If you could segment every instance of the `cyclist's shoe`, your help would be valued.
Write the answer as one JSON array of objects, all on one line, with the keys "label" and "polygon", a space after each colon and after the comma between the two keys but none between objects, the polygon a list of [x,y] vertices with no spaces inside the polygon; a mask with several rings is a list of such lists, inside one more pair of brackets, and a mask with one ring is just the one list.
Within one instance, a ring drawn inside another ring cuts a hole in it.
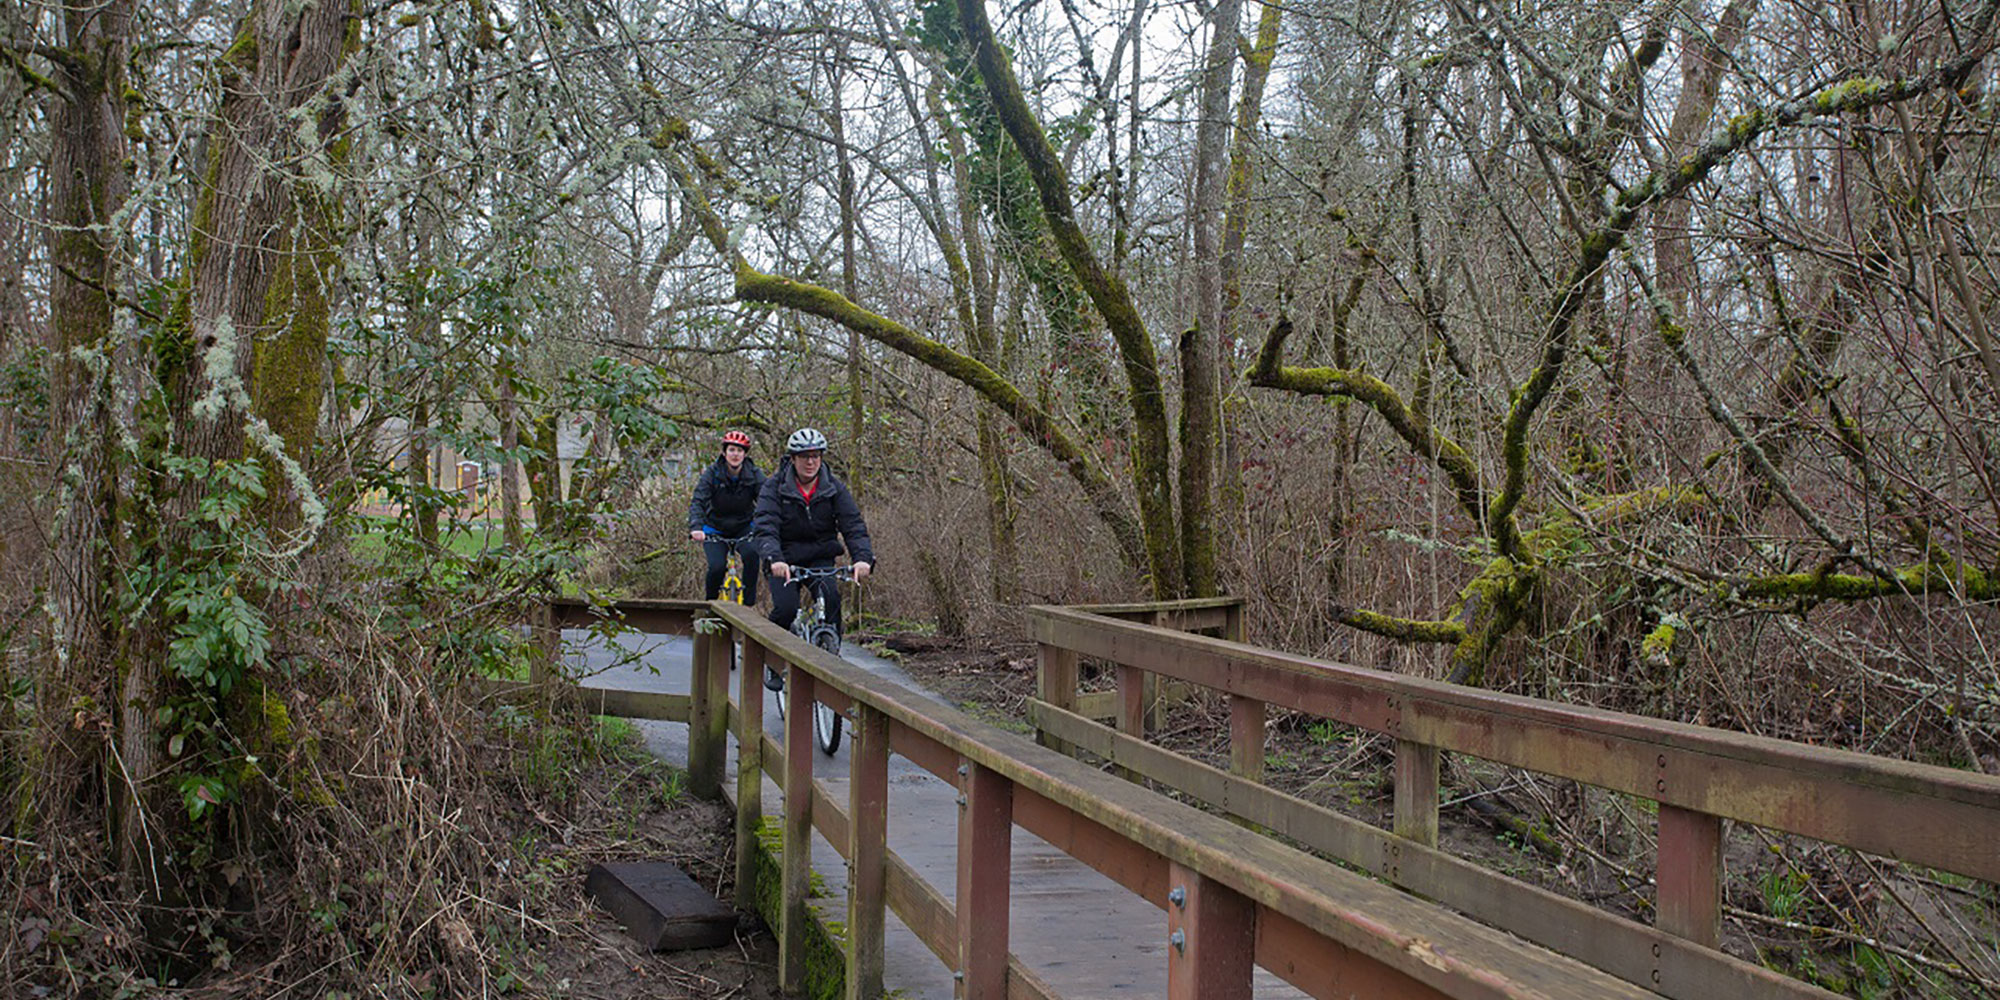
[{"label": "cyclist's shoe", "polygon": [[784,678],[773,669],[767,666],[765,670],[764,686],[769,690],[776,692],[782,692],[784,688]]}]

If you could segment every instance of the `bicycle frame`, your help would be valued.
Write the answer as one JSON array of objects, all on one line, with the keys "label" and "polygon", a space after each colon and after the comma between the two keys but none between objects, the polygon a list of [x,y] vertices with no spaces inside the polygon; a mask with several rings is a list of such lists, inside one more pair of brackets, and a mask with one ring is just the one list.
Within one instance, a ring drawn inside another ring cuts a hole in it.
[{"label": "bicycle frame", "polygon": [[748,540],[749,536],[730,538],[709,534],[708,539],[724,544],[726,551],[726,573],[718,594],[718,598],[731,603],[744,604],[743,596],[745,592],[744,561],[738,546]]},{"label": "bicycle frame", "polygon": [[[852,569],[844,567],[794,568],[792,577],[800,589],[800,604],[792,625],[793,633],[808,642],[836,656],[840,656],[841,640],[838,628],[825,619],[825,586],[838,586],[839,580],[852,580]],[[836,754],[842,735],[844,718],[829,706],[816,702],[812,705],[815,736],[822,752],[829,756]],[[784,701],[781,696],[780,709],[782,715]]]}]

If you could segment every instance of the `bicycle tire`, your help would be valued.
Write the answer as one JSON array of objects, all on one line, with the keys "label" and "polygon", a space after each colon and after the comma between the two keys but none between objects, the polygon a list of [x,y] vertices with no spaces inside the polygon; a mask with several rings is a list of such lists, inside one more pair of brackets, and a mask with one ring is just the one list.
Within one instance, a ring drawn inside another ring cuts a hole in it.
[{"label": "bicycle tire", "polygon": [[[815,702],[813,719],[815,736],[821,752],[830,757],[836,754],[842,739],[844,718],[838,712],[823,703]],[[829,628],[816,631],[812,639],[814,645],[839,657],[841,642],[837,633]]]}]

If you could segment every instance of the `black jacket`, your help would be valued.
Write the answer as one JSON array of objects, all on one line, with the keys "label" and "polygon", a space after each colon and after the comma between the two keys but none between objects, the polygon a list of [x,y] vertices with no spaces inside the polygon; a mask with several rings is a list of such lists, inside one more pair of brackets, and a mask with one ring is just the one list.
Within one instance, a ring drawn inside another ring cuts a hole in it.
[{"label": "black jacket", "polygon": [[850,561],[875,563],[867,527],[851,492],[822,464],[817,490],[809,504],[803,498],[797,484],[792,463],[786,459],[776,473],[766,479],[757,499],[754,521],[755,546],[767,564],[778,561],[805,566],[830,564],[843,552],[843,541]]},{"label": "black jacket", "polygon": [[695,487],[688,515],[689,531],[709,529],[725,537],[740,537],[750,534],[752,519],[758,496],[766,478],[753,460],[746,456],[738,475],[732,477],[724,460],[718,457],[712,466],[703,472]]}]

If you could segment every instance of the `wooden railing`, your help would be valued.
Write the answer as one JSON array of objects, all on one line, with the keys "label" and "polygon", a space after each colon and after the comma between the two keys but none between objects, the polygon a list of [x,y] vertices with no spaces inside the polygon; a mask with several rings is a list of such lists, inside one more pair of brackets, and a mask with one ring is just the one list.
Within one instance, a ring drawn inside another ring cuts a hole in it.
[{"label": "wooden railing", "polygon": [[[1832,995],[1717,951],[1720,934],[1723,820],[1735,820],[1992,882],[2000,881],[2000,778],[1496,693],[1288,655],[1075,609],[1036,607],[1028,615],[1039,650],[1038,702],[1030,706],[1040,740],[1048,745],[1088,751],[1126,774],[1161,782],[1219,810],[1633,983],[1679,999]],[[1595,785],[1657,804],[1656,925],[1639,924],[1505,877],[1437,849],[1439,754],[1446,751]],[[1280,706],[1384,734],[1394,739],[1394,827],[1388,832],[1261,785],[1267,706]],[[1230,771],[1212,768],[1147,743],[1147,684],[1154,675],[1223,692],[1231,715]],[[1115,665],[1118,728],[1098,725],[1077,710],[1080,656]]]},{"label": "wooden railing", "polygon": [[[844,940],[847,997],[880,996],[884,916],[891,910],[957,975],[959,997],[1052,997],[1058,995],[1009,953],[1011,829],[1019,825],[1166,911],[1170,941],[1165,961],[1170,997],[1248,998],[1253,962],[1317,997],[1642,997],[1648,990],[1538,947],[1271,839],[1246,836],[1236,823],[1176,802],[925,698],[799,641],[749,608],[714,605],[740,642],[739,699],[728,705],[728,652],[723,635],[698,631],[690,730],[690,788],[699,792],[719,789],[729,731],[738,735],[737,814],[740,893],[753,893],[757,828],[763,823],[762,774],[776,777],[783,790],[781,904],[776,922],[783,988],[803,987],[811,832],[816,829],[847,859],[850,871]],[[960,790],[955,906],[886,848],[887,762],[893,751]],[[761,671],[767,662],[784,670],[794,703],[817,699],[854,719],[849,793],[844,804],[813,781],[811,712],[789,712],[782,744],[763,736]]]},{"label": "wooden railing", "polygon": [[[885,914],[893,911],[956,976],[958,997],[1025,998],[1060,995],[1008,950],[1011,831],[1019,825],[1167,912],[1169,997],[1249,997],[1252,961],[1314,996],[1531,997],[1829,997],[1834,995],[1718,951],[1722,819],[1751,823],[1990,881],[2000,880],[2000,779],[1470,689],[1288,655],[1163,626],[1241,634],[1239,612],[1227,601],[1030,610],[1031,632],[1040,646],[1036,742],[989,726],[811,647],[742,606],[661,601],[624,604],[616,610],[637,628],[696,636],[690,696],[570,690],[562,696],[594,711],[688,721],[690,791],[720,796],[730,735],[737,737],[736,816],[739,903],[754,907],[767,774],[781,787],[778,906],[768,915],[779,941],[782,986],[803,989],[808,941],[829,935],[808,906],[810,839],[817,830],[849,863],[842,959],[846,997],[881,995]],[[1447,751],[1597,785],[1658,804],[1658,920],[1650,927],[1493,873],[1436,849],[1439,754]],[[1265,711],[1272,704],[1384,733],[1395,741],[1395,821],[1386,831],[1262,786]],[[886,848],[889,754],[900,754],[959,790],[956,883],[948,897]],[[1152,676],[1223,692],[1230,706],[1231,768],[1220,771],[1145,742]],[[781,742],[764,734],[762,672],[767,662],[785,673],[793,698],[821,700],[854,720],[847,795],[813,780],[811,712],[790,712]],[[1114,664],[1113,729],[1074,712],[1081,657]],[[1168,798],[1057,751],[1080,750],[1209,805],[1214,814]],[[729,692],[731,645],[740,649],[738,698]],[[557,608],[552,621],[578,625],[592,612]],[[1246,835],[1245,822],[1277,837]]]}]

